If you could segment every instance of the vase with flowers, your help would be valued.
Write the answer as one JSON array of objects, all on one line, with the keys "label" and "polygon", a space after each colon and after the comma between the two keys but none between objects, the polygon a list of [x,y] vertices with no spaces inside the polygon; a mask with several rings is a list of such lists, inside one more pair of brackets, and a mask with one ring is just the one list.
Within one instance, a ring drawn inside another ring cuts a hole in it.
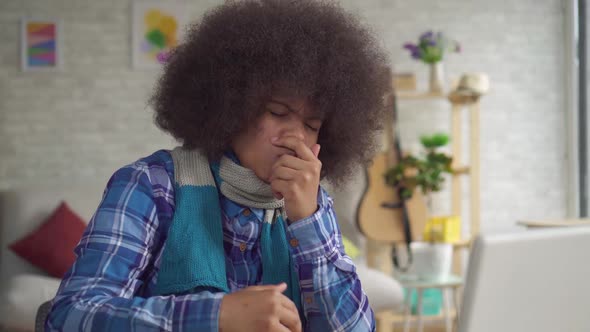
[{"label": "vase with flowers", "polygon": [[428,31],[422,34],[421,34],[417,43],[407,42],[403,47],[409,51],[413,59],[424,62],[429,65],[430,70],[429,81],[429,91],[433,93],[442,93],[443,89],[444,76],[443,59],[446,52],[452,52],[459,53],[461,50],[461,46],[457,41],[449,39],[444,33],[440,31],[436,32],[432,31]]}]

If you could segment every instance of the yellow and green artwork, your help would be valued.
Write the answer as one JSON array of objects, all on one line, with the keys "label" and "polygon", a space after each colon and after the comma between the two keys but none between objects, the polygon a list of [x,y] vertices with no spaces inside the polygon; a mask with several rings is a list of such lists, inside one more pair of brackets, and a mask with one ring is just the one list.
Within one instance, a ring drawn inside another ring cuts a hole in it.
[{"label": "yellow and green artwork", "polygon": [[138,68],[157,67],[163,56],[167,54],[170,50],[177,46],[181,38],[185,11],[183,4],[179,2],[164,2],[160,3],[152,2],[136,1],[134,4],[134,23],[133,30],[134,36],[133,61],[134,67]]}]

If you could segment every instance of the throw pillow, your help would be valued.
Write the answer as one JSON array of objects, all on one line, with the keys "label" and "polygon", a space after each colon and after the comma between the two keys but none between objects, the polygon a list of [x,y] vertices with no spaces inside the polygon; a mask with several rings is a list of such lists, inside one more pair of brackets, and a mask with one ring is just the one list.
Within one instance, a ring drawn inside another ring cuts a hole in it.
[{"label": "throw pillow", "polygon": [[61,279],[75,261],[75,256],[73,250],[78,243],[86,227],[86,225],[81,217],[71,210],[67,203],[62,201],[56,209],[39,227],[23,238],[15,242],[9,246],[12,251],[35,266],[45,271],[50,275]]}]

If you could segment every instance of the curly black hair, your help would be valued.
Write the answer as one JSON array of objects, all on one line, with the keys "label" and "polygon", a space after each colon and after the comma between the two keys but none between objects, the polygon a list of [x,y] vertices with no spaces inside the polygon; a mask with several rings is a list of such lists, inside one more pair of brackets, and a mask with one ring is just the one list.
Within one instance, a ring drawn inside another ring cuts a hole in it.
[{"label": "curly black hair", "polygon": [[388,58],[369,29],[361,24],[357,18],[333,2],[304,0],[293,1],[277,0],[227,2],[207,12],[201,21],[190,26],[185,41],[171,52],[150,101],[155,111],[155,121],[158,126],[172,135],[186,147],[200,149],[215,161],[230,147],[232,139],[248,125],[257,120],[264,111],[264,105],[276,91],[288,92],[292,96],[305,98],[324,119],[317,142],[322,146],[319,158],[322,162],[322,177],[337,185],[342,184],[356,167],[369,161],[375,150],[375,134],[381,127],[385,111],[383,99],[391,90],[391,75],[388,69]]}]

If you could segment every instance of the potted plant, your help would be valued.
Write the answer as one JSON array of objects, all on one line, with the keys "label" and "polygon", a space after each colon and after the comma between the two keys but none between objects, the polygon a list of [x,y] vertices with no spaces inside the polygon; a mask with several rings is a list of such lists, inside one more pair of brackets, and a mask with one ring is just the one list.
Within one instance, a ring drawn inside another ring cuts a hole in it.
[{"label": "potted plant", "polygon": [[420,36],[417,43],[407,42],[403,47],[408,50],[409,50],[412,58],[423,62],[429,65],[430,69],[429,86],[430,93],[442,93],[443,89],[444,73],[442,63],[442,61],[446,52],[461,52],[461,45],[456,41],[450,39],[440,32],[427,31]]},{"label": "potted plant", "polygon": [[431,198],[431,193],[440,191],[445,180],[444,175],[452,172],[451,165],[452,161],[452,157],[438,150],[448,144],[450,138],[445,134],[435,134],[430,136],[422,136],[420,140],[422,145],[426,153],[423,157],[410,154],[406,154],[396,165],[389,169],[385,175],[385,180],[387,184],[400,190],[401,198],[406,199],[411,198],[415,189],[419,187],[428,199],[430,208]]},{"label": "potted plant", "polygon": [[[445,134],[436,134],[429,136],[422,136],[420,140],[425,153],[421,155],[405,154],[398,163],[387,171],[385,175],[385,182],[399,191],[402,200],[406,200],[412,197],[415,190],[420,189],[427,199],[427,206],[432,210],[432,193],[442,190],[446,174],[452,173],[452,157],[439,150],[449,143],[449,136]],[[407,274],[426,278],[439,277],[450,274],[452,259],[452,247],[445,233],[445,222],[450,221],[457,227],[460,223],[457,216],[448,217],[434,217],[429,220],[423,233],[426,242],[414,242],[411,247],[413,258],[413,262]],[[455,233],[460,233],[455,229]]]}]

